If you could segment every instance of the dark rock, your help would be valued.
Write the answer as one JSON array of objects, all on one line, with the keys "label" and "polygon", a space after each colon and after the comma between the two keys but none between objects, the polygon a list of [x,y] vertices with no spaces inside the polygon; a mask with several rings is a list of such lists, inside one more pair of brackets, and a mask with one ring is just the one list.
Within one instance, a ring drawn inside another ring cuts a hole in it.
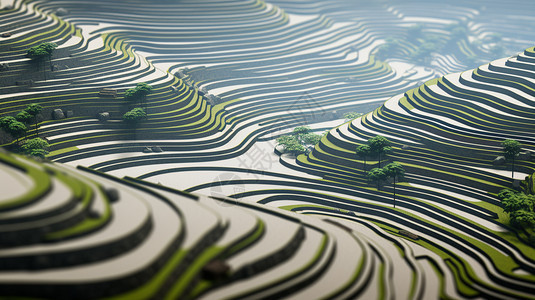
[{"label": "dark rock", "polygon": [[151,147],[145,147],[142,152],[145,153],[152,153],[153,152]]},{"label": "dark rock", "polygon": [[58,16],[64,16],[68,14],[68,11],[66,9],[62,8],[58,8],[55,13],[57,17]]},{"label": "dark rock", "polygon": [[120,196],[119,191],[115,188],[106,188],[104,191],[107,197],[111,203],[113,203],[117,202],[120,198]]},{"label": "dark rock", "polygon": [[157,146],[153,146],[152,149],[153,152],[160,153],[164,151],[160,148],[162,147]]},{"label": "dark rock", "polygon": [[0,71],[7,71],[11,68],[10,67],[8,63],[0,63]]},{"label": "dark rock", "polygon": [[69,118],[73,117],[74,115],[74,114],[73,110],[67,110],[66,113],[66,117]]},{"label": "dark rock", "polygon": [[65,116],[62,110],[60,109],[54,109],[52,115],[53,119],[55,120],[64,119],[65,117]]},{"label": "dark rock", "polygon": [[503,156],[499,156],[495,158],[493,162],[493,165],[496,166],[504,165],[506,161],[505,157]]},{"label": "dark rock", "polygon": [[34,81],[30,79],[31,80],[25,80],[17,81],[16,80],[15,85],[22,86],[33,86],[34,82]]},{"label": "dark rock", "polygon": [[205,265],[202,269],[202,276],[204,279],[211,280],[219,280],[224,278],[227,277],[230,271],[230,267],[225,261],[221,260],[213,260]]},{"label": "dark rock", "polygon": [[109,112],[102,112],[97,114],[97,119],[98,117],[99,121],[104,122],[108,121],[110,119],[110,115]]},{"label": "dark rock", "polygon": [[5,38],[10,37],[13,35],[9,32],[5,32],[1,34],[0,37]]}]

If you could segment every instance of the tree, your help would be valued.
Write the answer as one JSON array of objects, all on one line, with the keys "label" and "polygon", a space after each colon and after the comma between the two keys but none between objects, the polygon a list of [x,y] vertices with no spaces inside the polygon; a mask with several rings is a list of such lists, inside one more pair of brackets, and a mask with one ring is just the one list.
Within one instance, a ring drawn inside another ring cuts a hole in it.
[{"label": "tree", "polygon": [[519,210],[511,214],[511,217],[512,225],[515,226],[522,228],[532,228],[535,224],[535,213],[532,211],[523,210]]},{"label": "tree", "polygon": [[24,110],[20,112],[15,117],[17,121],[27,124],[29,124],[33,118],[27,111]]},{"label": "tree", "polygon": [[405,171],[404,167],[400,164],[396,162],[394,162],[387,165],[383,168],[384,173],[388,176],[387,177],[393,178],[394,194],[393,193],[394,206],[395,208],[396,200],[396,180],[399,180],[404,177]]},{"label": "tree", "polygon": [[8,132],[15,138],[17,143],[18,143],[18,139],[26,133],[27,129],[27,128],[23,123],[18,121],[15,121],[10,123],[7,129]]},{"label": "tree", "polygon": [[371,150],[369,145],[361,145],[356,148],[356,155],[364,160],[364,171],[366,171],[367,157],[371,155]]},{"label": "tree", "polygon": [[9,131],[9,126],[12,122],[16,122],[17,121],[14,117],[10,116],[7,116],[0,118],[0,128],[4,129],[5,131]]},{"label": "tree", "polygon": [[[31,58],[33,60],[38,62],[39,63],[44,62],[48,58],[49,62],[54,50],[55,50],[57,46],[55,43],[45,42],[37,46],[32,47],[27,50],[27,57]],[[43,71],[46,82],[46,68],[44,64],[43,66]]]},{"label": "tree", "polygon": [[514,180],[514,171],[515,157],[519,154],[521,149],[520,144],[518,141],[510,139],[506,139],[501,144],[503,149],[502,150],[505,158],[509,160],[512,160],[512,177]]},{"label": "tree", "polygon": [[515,226],[515,227],[524,229],[528,228],[532,228],[535,224],[535,195],[529,195],[506,189],[501,191],[498,195],[499,198],[502,199],[501,204],[503,208],[504,212],[509,213],[511,225]]},{"label": "tree", "polygon": [[498,198],[502,200],[508,198],[517,193],[518,193],[517,191],[510,189],[502,189],[498,194]]},{"label": "tree", "polygon": [[312,133],[308,133],[300,136],[302,143],[306,144],[307,145],[316,145],[321,140],[322,136],[317,134]]},{"label": "tree", "polygon": [[401,48],[401,41],[392,37],[388,37],[385,41],[385,43],[381,45],[375,53],[375,56],[379,59],[383,60],[387,58],[392,55]]},{"label": "tree", "polygon": [[287,135],[281,136],[277,139],[277,144],[284,146],[285,151],[291,153],[296,154],[306,153],[310,151],[310,147],[312,147],[318,143],[321,139],[323,135],[312,133],[310,128],[306,126],[298,126],[292,131],[291,135]]},{"label": "tree", "polygon": [[141,97],[145,97],[152,92],[153,87],[150,85],[146,83],[138,83],[136,86],[137,92]]},{"label": "tree", "polygon": [[135,88],[131,88],[126,90],[124,96],[123,96],[125,100],[132,100],[136,99],[136,90]]},{"label": "tree", "polygon": [[0,128],[2,128],[6,133],[10,133],[9,127],[11,123],[16,122],[18,121],[13,117],[11,116],[5,116],[0,118]]},{"label": "tree", "polygon": [[378,166],[380,169],[381,165],[381,159],[382,155],[392,150],[390,146],[390,141],[384,137],[379,135],[368,140],[368,142],[370,149],[371,153],[378,156]]},{"label": "tree", "polygon": [[134,125],[147,118],[147,115],[144,109],[140,108],[135,108],[123,114],[123,120],[126,122]]},{"label": "tree", "polygon": [[372,182],[376,182],[377,184],[377,190],[381,189],[380,188],[380,183],[388,178],[386,174],[382,168],[373,168],[372,170],[367,173],[368,180]]},{"label": "tree", "polygon": [[36,136],[38,136],[38,122],[37,117],[41,112],[43,108],[38,104],[33,103],[33,104],[28,105],[25,110],[27,112],[31,115],[33,119],[33,123],[35,124]]},{"label": "tree", "polygon": [[48,142],[38,137],[26,141],[22,146],[22,149],[25,153],[30,155],[44,158],[45,155],[48,154],[48,150],[49,146]]},{"label": "tree", "polygon": [[300,143],[296,137],[295,136],[291,136],[285,135],[287,136],[282,136],[278,138],[277,139],[277,143],[284,146],[286,152],[292,153],[297,155],[298,154],[304,153],[306,152],[306,148],[302,145]]},{"label": "tree", "polygon": [[307,126],[297,126],[299,127],[295,127],[292,134],[297,136],[310,133],[311,129]]},{"label": "tree", "polygon": [[133,100],[139,100],[143,103],[145,102],[146,98],[147,95],[151,93],[153,88],[149,84],[145,83],[138,83],[135,88],[128,89],[125,91],[124,98],[126,100],[132,101]]}]

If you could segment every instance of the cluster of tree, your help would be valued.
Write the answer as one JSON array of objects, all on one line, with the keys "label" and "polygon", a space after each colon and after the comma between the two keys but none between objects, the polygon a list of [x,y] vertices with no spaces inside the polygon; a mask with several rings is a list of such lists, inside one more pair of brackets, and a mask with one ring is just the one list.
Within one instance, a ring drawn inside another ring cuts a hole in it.
[{"label": "cluster of tree", "polygon": [[291,135],[284,135],[277,138],[277,144],[284,146],[285,152],[295,154],[308,153],[312,147],[320,141],[322,137],[322,135],[315,134],[311,132],[310,128],[306,126],[301,126],[294,128],[294,129]]},{"label": "cluster of tree", "polygon": [[414,62],[423,63],[429,63],[431,60],[431,54],[434,52],[439,52],[447,42],[444,38],[434,34],[427,34],[423,32],[424,27],[420,24],[407,27],[407,33],[408,39],[406,40],[416,48],[412,51],[412,47],[404,47],[402,42],[400,39],[392,37],[387,38],[385,44],[381,45],[375,53],[376,57],[382,60],[390,57],[399,56],[401,49],[405,48],[410,52],[409,59]]},{"label": "cluster of tree", "polygon": [[363,113],[355,112],[348,112],[347,114],[346,112],[343,116],[346,122],[347,121],[352,120],[357,118],[363,115]]},{"label": "cluster of tree", "polygon": [[36,134],[38,137],[38,116],[42,110],[42,107],[38,104],[29,104],[25,109],[18,113],[15,117],[7,116],[0,118],[0,126],[3,130],[11,135],[16,141],[17,144],[20,138],[25,135],[28,129],[27,125],[34,123],[35,125]]},{"label": "cluster of tree", "polygon": [[434,36],[429,36],[430,40],[422,40],[418,45],[415,51],[410,54],[410,59],[414,62],[425,64],[429,64],[432,59],[432,53],[440,52],[443,46],[441,43],[434,42]]},{"label": "cluster of tree", "polygon": [[393,179],[394,195],[393,193],[394,201],[394,208],[396,201],[396,182],[402,180],[404,176],[405,172],[404,167],[400,164],[396,162],[393,162],[382,168],[374,168],[367,173],[367,177],[369,181],[377,184],[377,189],[380,190],[381,183],[391,178]]},{"label": "cluster of tree", "polygon": [[510,218],[510,223],[513,227],[525,230],[527,233],[531,243],[535,243],[535,195],[527,194],[509,189],[504,189],[497,195],[501,200],[501,204],[504,212],[508,213]]},{"label": "cluster of tree", "polygon": [[40,63],[42,62],[43,67],[43,72],[45,80],[46,80],[46,66],[45,62],[48,58],[49,63],[53,53],[57,46],[55,43],[48,42],[44,42],[39,45],[32,47],[27,50],[27,57],[28,57],[37,62]]},{"label": "cluster of tree", "polygon": [[[140,101],[144,106],[147,95],[148,95],[152,92],[153,88],[150,84],[144,83],[138,83],[135,88],[131,88],[126,90],[124,95],[124,99],[130,101]],[[135,129],[139,123],[147,118],[148,116],[144,108],[137,107],[132,109],[124,114],[122,118],[124,122],[130,125]]]},{"label": "cluster of tree", "polygon": [[378,166],[380,169],[381,165],[382,156],[391,151],[392,149],[390,145],[390,141],[382,136],[378,135],[368,140],[368,144],[359,146],[356,149],[356,155],[364,160],[364,170],[366,170],[367,158],[372,157],[378,157]]},{"label": "cluster of tree", "polygon": [[385,43],[381,45],[375,53],[375,55],[378,59],[383,60],[384,60],[390,57],[400,50],[401,46],[401,41],[398,39],[391,37],[390,37],[385,40]]},{"label": "cluster of tree", "polygon": [[152,91],[153,87],[150,85],[146,83],[138,83],[135,88],[131,88],[126,90],[124,95],[124,99],[130,101],[140,101],[143,103],[145,102],[147,95],[149,95]]},{"label": "cluster of tree", "polygon": [[48,150],[49,146],[48,142],[38,137],[28,140],[26,140],[24,144],[22,146],[22,150],[25,154],[36,157],[44,158],[46,154],[49,154]]},{"label": "cluster of tree", "polygon": [[10,116],[6,116],[1,118],[0,119],[0,128],[1,128],[15,139],[16,139],[16,143],[18,143],[19,139],[26,134],[27,130],[27,128],[25,124],[21,122],[16,120],[14,117]]}]

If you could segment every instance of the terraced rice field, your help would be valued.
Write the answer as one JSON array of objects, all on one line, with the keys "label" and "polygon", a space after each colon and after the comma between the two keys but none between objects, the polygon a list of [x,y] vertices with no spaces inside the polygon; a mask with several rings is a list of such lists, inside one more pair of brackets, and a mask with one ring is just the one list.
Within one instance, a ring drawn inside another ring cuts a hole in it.
[{"label": "terraced rice field", "polygon": [[[530,299],[535,293],[535,250],[526,243],[525,234],[512,228],[496,194],[513,183],[509,167],[492,165],[505,138],[519,140],[525,153],[516,163],[515,179],[521,180],[535,171],[530,154],[534,151],[535,51],[533,45],[535,4],[528,1],[454,1],[448,5],[423,1],[386,2],[322,1],[133,1],[89,1],[19,0],[0,13],[0,45],[0,116],[14,115],[32,102],[44,106],[38,134],[51,143],[50,163],[39,163],[15,154],[0,153],[0,173],[5,191],[0,198],[0,297],[60,298],[184,299],[261,298],[404,299],[463,298]],[[393,149],[382,162],[399,162],[406,170],[405,180],[395,187],[387,182],[381,189],[367,182],[366,171],[379,165],[377,159],[356,157],[355,148],[378,134],[390,139]],[[275,138],[300,125],[308,125],[317,133],[328,131],[310,154],[295,156],[275,151]],[[50,60],[38,65],[25,56],[28,47],[51,41],[59,45]],[[143,81],[155,88],[143,103],[129,103],[122,99],[125,90]],[[134,128],[121,121],[122,114],[136,106],[143,106],[150,117]],[[344,120],[343,114],[354,110],[365,114],[353,120]],[[62,109],[67,117],[56,121],[51,116],[54,109]],[[116,89],[118,97],[99,95],[102,88]],[[442,46],[428,53],[421,52],[430,41]],[[3,146],[12,147],[16,142],[3,133]],[[112,117],[105,122],[96,117],[105,111]],[[397,51],[381,53],[390,42]],[[38,135],[32,125],[27,136]]]}]

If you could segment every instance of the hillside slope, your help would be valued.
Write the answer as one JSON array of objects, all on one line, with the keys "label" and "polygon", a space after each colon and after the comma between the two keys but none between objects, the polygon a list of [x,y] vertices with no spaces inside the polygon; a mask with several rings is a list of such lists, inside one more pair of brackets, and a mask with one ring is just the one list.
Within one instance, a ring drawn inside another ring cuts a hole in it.
[{"label": "hillside slope", "polygon": [[[130,178],[120,179],[85,168],[73,168],[55,163],[40,163],[14,154],[0,153],[0,179],[11,186],[10,192],[2,194],[0,201],[0,297],[25,297],[67,299],[90,299],[108,297],[115,299],[188,299],[200,297],[204,299],[239,298],[274,298],[291,295],[299,299],[324,298],[375,298],[392,297],[409,298],[438,293],[455,297],[458,293],[449,287],[441,290],[441,282],[453,286],[453,282],[434,273],[432,269],[441,270],[446,267],[435,254],[420,247],[419,254],[426,253],[436,266],[432,268],[426,260],[419,261],[413,255],[403,255],[397,250],[409,248],[406,241],[380,232],[378,227],[368,223],[349,223],[329,217],[313,218],[253,203],[238,202],[234,199],[194,195]],[[400,272],[411,272],[413,277],[399,277]]]}]

